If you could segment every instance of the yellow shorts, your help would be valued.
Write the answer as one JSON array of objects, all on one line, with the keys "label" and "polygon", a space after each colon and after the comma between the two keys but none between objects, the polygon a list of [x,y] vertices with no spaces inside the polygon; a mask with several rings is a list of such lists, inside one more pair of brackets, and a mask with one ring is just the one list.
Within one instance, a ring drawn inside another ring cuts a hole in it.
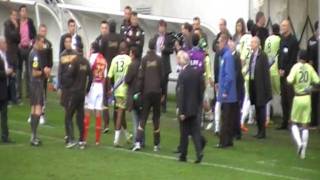
[{"label": "yellow shorts", "polygon": [[125,109],[126,109],[126,98],[124,97],[115,97],[115,104],[116,108]]}]

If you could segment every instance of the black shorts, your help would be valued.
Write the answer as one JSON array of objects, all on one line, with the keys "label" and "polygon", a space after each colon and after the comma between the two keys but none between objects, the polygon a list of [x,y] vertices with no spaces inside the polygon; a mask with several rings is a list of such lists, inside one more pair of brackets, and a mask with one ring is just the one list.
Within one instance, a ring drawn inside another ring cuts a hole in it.
[{"label": "black shorts", "polygon": [[30,85],[30,105],[32,106],[36,105],[40,105],[43,106],[44,104],[44,91],[43,82],[39,82],[41,81],[37,82],[31,82]]}]

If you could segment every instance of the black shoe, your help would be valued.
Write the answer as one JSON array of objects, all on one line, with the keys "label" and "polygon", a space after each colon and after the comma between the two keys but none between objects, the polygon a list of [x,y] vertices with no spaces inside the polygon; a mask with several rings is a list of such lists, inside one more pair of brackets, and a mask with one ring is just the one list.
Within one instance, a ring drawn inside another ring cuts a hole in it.
[{"label": "black shoe", "polygon": [[241,140],[241,135],[237,135],[233,137],[236,139],[237,140]]},{"label": "black shoe", "polygon": [[15,142],[9,139],[4,139],[3,138],[2,143],[7,144],[15,143]]},{"label": "black shoe", "polygon": [[201,163],[201,162],[203,158],[203,154],[199,155],[194,163],[197,164]]},{"label": "black shoe", "polygon": [[183,162],[187,162],[187,161],[186,157],[179,157],[178,161]]}]

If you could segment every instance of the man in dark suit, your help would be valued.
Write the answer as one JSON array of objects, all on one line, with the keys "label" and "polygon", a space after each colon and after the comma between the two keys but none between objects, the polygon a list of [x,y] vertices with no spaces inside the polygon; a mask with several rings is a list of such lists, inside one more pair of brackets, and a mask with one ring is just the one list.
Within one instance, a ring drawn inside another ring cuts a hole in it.
[{"label": "man in dark suit", "polygon": [[156,47],[156,54],[161,57],[161,58],[163,65],[165,77],[164,78],[164,83],[163,98],[161,102],[162,110],[162,112],[166,112],[167,96],[167,90],[169,78],[169,74],[173,71],[171,69],[170,56],[173,52],[173,48],[171,48],[170,43],[168,38],[168,34],[166,31],[167,27],[167,23],[163,20],[160,20],[158,26],[158,34],[156,34],[154,38],[157,40]]},{"label": "man in dark suit", "polygon": [[200,128],[200,120],[201,119],[197,118],[200,110],[199,107],[201,107],[203,98],[204,84],[203,74],[189,65],[190,60],[188,55],[185,52],[181,51],[178,53],[182,53],[182,57],[179,61],[179,65],[183,68],[178,78],[178,92],[179,96],[178,100],[179,118],[181,122],[182,129],[181,147],[181,153],[179,159],[179,161],[185,162],[186,160],[188,145],[188,138],[191,134],[195,146],[197,159],[196,159],[195,163],[201,163],[203,156],[203,150],[205,146],[205,142],[202,138]]},{"label": "man in dark suit", "polygon": [[266,114],[266,105],[272,98],[272,94],[270,78],[269,71],[268,58],[266,54],[260,49],[260,39],[256,36],[251,39],[251,48],[253,52],[251,56],[250,64],[249,69],[249,86],[250,102],[255,105],[256,115],[256,119],[258,128],[258,132],[255,138],[262,139],[266,138],[265,126]]},{"label": "man in dark suit", "polygon": [[0,118],[1,122],[1,138],[3,143],[8,143],[12,142],[9,139],[9,133],[7,121],[8,119],[7,114],[8,94],[8,84],[7,80],[8,74],[12,73],[12,69],[8,68],[8,65],[5,53],[1,53],[4,52],[5,52],[7,47],[5,40],[3,37],[0,37],[0,114],[1,114]]},{"label": "man in dark suit", "polygon": [[6,40],[8,49],[7,52],[8,65],[13,69],[13,73],[8,77],[9,89],[9,100],[14,104],[16,104],[18,100],[17,97],[16,83],[17,79],[16,75],[19,61],[19,45],[20,41],[19,26],[17,16],[18,18],[18,14],[17,10],[11,10],[10,17],[4,24],[4,33]]},{"label": "man in dark suit", "polygon": [[74,19],[69,19],[68,22],[68,33],[65,34],[61,36],[60,42],[59,55],[65,50],[64,41],[65,43],[65,38],[71,34],[72,38],[72,49],[77,51],[78,53],[83,51],[83,45],[81,36],[77,34],[77,30],[76,23]]},{"label": "man in dark suit", "polygon": [[281,26],[281,37],[279,53],[278,60],[278,65],[280,77],[281,100],[282,110],[283,113],[282,122],[281,126],[277,129],[282,130],[286,130],[288,127],[288,123],[290,118],[292,103],[294,95],[294,92],[292,87],[287,83],[286,79],[289,74],[292,67],[297,61],[297,56],[299,49],[299,44],[296,38],[292,33],[289,20],[286,19],[282,21]]}]

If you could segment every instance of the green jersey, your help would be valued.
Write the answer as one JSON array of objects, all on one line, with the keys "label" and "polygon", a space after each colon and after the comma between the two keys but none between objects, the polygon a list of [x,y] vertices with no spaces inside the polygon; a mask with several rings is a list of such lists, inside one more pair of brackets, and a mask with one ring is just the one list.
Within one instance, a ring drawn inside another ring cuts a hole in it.
[{"label": "green jersey", "polygon": [[251,48],[250,44],[251,44],[252,35],[250,34],[244,34],[240,39],[239,43],[239,47],[237,48],[240,54],[240,58],[242,62],[242,73],[246,81],[247,80],[249,79],[249,72],[248,74],[250,60],[251,56]]},{"label": "green jersey", "polygon": [[125,82],[124,84],[124,79],[127,72],[128,68],[131,63],[131,59],[130,56],[126,55],[118,55],[112,59],[111,65],[108,74],[108,78],[114,78],[115,86],[114,95],[117,97],[126,97],[127,93],[127,86]]},{"label": "green jersey", "polygon": [[293,84],[294,90],[296,94],[305,94],[305,90],[310,87],[312,83],[319,83],[320,81],[320,80],[317,74],[314,69],[310,64],[298,62],[292,68],[288,77],[287,78],[288,83]]}]

